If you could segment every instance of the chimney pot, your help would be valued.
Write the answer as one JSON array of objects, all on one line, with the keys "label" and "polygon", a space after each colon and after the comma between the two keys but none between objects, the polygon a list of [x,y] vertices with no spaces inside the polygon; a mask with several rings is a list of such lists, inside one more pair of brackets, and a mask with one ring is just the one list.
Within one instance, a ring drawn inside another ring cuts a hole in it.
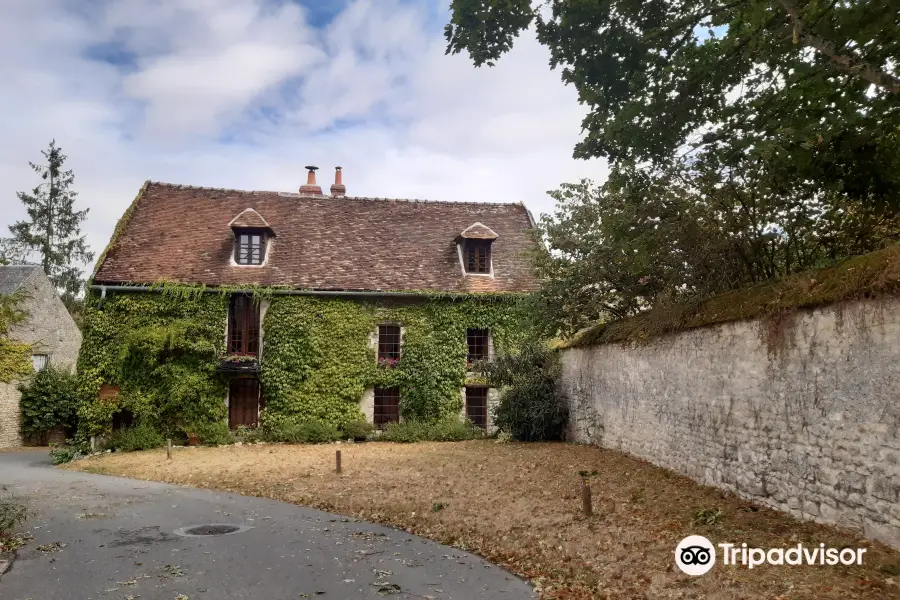
[{"label": "chimney pot", "polygon": [[333,197],[344,197],[346,193],[346,188],[342,182],[342,167],[337,165],[335,173],[335,183],[331,186],[330,190]]},{"label": "chimney pot", "polygon": [[308,171],[307,183],[301,186],[299,190],[301,195],[322,195],[322,188],[316,184],[316,180],[315,171],[319,168],[315,166],[307,166],[305,167]]}]

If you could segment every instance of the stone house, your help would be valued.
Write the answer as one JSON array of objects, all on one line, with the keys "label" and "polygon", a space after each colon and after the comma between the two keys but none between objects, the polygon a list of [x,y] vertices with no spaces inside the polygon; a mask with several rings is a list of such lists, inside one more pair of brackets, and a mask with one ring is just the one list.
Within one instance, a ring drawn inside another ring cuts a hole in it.
[{"label": "stone house", "polygon": [[[81,333],[49,280],[40,266],[26,265],[0,265],[0,295],[19,294],[21,298],[17,307],[27,314],[24,320],[10,325],[5,337],[10,341],[27,344],[30,348],[31,362],[35,371],[41,369],[50,363],[72,369],[75,365],[82,339]],[[7,381],[0,380],[0,448],[16,447],[22,445],[22,437],[20,433],[20,418],[18,381],[11,378]]]},{"label": "stone house", "polygon": [[514,342],[524,329],[518,314],[522,299],[536,289],[529,253],[536,248],[532,217],[523,204],[426,201],[347,196],[339,166],[329,196],[315,183],[315,167],[308,167],[307,183],[296,192],[242,191],[147,182],[120,222],[92,280],[82,353],[85,396],[95,403],[91,426],[97,432],[132,421],[136,412],[156,419],[186,386],[171,378],[167,394],[159,394],[138,375],[124,375],[118,357],[130,350],[111,351],[109,347],[131,343],[145,331],[149,340],[172,335],[172,330],[213,332],[190,334],[191,340],[207,340],[217,350],[216,367],[200,359],[202,394],[181,404],[185,415],[221,392],[222,398],[184,421],[227,418],[230,427],[253,426],[266,421],[318,419],[337,425],[363,417],[379,427],[407,416],[436,417],[456,413],[487,429],[493,429],[491,409],[499,395],[473,376],[471,364]]}]

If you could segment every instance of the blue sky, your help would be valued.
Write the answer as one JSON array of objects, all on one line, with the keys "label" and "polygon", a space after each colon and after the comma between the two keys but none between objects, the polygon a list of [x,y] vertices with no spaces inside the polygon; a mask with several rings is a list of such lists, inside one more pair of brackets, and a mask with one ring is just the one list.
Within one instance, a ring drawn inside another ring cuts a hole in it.
[{"label": "blue sky", "polygon": [[0,235],[6,235],[6,226],[24,214],[14,194],[38,183],[28,166],[53,137],[63,147],[75,172],[80,205],[92,209],[84,229],[95,252],[101,252],[119,218],[145,179],[206,186],[292,191],[305,181],[304,164],[318,164],[323,188],[330,184],[334,165],[342,165],[350,195],[448,200],[524,202],[536,214],[553,209],[545,191],[582,177],[603,178],[607,170],[601,161],[575,161],[571,157],[584,113],[574,89],[565,87],[547,66],[549,55],[529,34],[494,69],[474,69],[466,56],[444,56],[443,30],[449,3],[435,0],[342,0],[331,2],[283,0],[6,0],[0,3],[0,116]]}]

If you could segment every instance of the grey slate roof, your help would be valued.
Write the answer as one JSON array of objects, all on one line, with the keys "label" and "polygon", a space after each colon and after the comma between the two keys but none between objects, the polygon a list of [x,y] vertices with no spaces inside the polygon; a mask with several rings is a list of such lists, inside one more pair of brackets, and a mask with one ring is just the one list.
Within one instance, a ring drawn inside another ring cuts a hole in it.
[{"label": "grey slate roof", "polygon": [[0,294],[8,295],[13,293],[34,273],[41,270],[41,267],[37,265],[0,265]]}]

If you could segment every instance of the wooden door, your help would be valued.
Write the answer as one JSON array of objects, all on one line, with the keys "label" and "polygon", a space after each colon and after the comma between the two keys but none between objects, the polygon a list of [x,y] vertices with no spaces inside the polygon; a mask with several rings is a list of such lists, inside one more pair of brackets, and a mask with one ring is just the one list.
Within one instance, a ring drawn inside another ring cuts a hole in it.
[{"label": "wooden door", "polygon": [[234,428],[242,425],[252,427],[258,425],[261,402],[260,388],[258,379],[252,378],[233,379],[230,386],[229,399],[229,426]]}]

